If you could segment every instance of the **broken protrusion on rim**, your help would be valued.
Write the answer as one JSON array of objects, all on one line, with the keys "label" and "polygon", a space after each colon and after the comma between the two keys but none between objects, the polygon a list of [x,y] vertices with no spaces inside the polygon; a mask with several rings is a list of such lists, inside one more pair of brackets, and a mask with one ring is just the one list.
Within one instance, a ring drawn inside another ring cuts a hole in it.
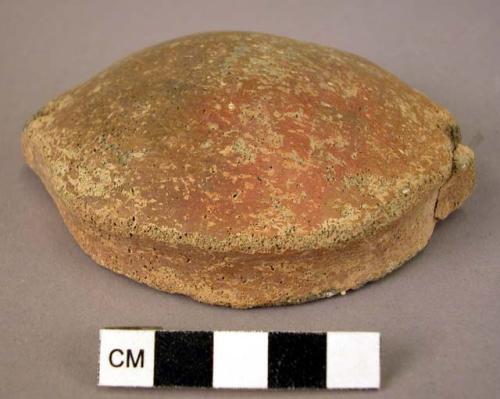
[{"label": "broken protrusion on rim", "polygon": [[452,173],[450,178],[441,188],[439,192],[435,210],[435,218],[442,220],[446,218],[449,214],[459,208],[469,196],[474,188],[475,180],[475,170],[474,153],[472,149],[460,143],[456,143],[453,155]]}]

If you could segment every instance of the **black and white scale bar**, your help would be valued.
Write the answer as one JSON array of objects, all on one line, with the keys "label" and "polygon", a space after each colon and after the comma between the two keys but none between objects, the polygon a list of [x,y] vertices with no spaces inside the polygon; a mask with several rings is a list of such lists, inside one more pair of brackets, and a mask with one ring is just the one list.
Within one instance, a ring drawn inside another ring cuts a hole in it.
[{"label": "black and white scale bar", "polygon": [[380,334],[376,332],[335,332],[313,333],[286,332],[232,331],[169,331],[154,329],[109,328],[100,330],[99,386],[142,387],[192,387],[242,389],[304,388],[327,389],[377,389],[380,385]]}]

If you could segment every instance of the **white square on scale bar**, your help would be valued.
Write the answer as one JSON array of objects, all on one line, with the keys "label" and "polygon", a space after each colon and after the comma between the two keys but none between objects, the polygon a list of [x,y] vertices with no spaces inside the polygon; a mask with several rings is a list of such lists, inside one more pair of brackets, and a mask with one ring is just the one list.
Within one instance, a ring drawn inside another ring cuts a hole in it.
[{"label": "white square on scale bar", "polygon": [[153,387],[154,381],[155,330],[106,329],[100,329],[99,379],[99,386]]},{"label": "white square on scale bar", "polygon": [[380,333],[376,332],[327,332],[327,388],[332,389],[376,389],[380,388]]},{"label": "white square on scale bar", "polygon": [[267,388],[268,339],[268,332],[219,331],[214,331],[214,338],[213,367],[213,388],[236,388],[263,389]]}]

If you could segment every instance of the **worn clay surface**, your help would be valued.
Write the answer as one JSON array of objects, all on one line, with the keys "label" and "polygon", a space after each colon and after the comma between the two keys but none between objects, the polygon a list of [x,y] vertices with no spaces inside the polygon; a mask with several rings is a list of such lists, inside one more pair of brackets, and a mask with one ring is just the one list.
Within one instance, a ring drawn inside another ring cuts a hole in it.
[{"label": "worn clay surface", "polygon": [[220,32],[188,36],[156,45],[123,59],[88,81],[47,104],[26,126],[22,138],[24,157],[44,183],[56,203],[68,227],[82,248],[101,265],[158,289],[189,295],[202,302],[239,307],[248,307],[301,302],[347,291],[389,273],[426,246],[436,222],[460,206],[470,193],[474,183],[474,157],[472,151],[460,143],[459,128],[450,113],[381,68],[354,54],[264,33]]}]

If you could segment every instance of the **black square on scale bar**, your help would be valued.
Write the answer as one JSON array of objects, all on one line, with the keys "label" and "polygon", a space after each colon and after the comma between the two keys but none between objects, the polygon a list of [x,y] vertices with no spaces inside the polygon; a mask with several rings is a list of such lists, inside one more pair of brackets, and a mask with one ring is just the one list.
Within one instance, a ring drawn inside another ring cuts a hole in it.
[{"label": "black square on scale bar", "polygon": [[268,384],[269,388],[325,388],[326,384],[326,334],[322,333],[289,333],[269,332],[268,351]]},{"label": "black square on scale bar", "polygon": [[154,386],[178,386],[201,387],[212,387],[213,351],[213,332],[156,331],[155,339],[155,359],[154,382]]}]

